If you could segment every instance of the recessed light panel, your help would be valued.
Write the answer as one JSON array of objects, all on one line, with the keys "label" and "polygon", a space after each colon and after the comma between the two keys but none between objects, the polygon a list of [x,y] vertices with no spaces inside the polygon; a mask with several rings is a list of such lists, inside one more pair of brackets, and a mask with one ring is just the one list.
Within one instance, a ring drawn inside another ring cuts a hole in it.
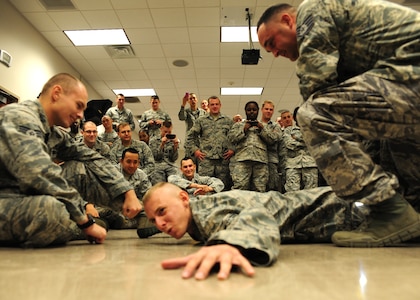
[{"label": "recessed light panel", "polygon": [[113,91],[116,95],[118,94],[122,94],[127,97],[147,96],[157,95],[154,89],[113,89]]},{"label": "recessed light panel", "polygon": [[[221,27],[221,42],[249,42],[249,28],[244,26],[240,27]],[[251,32],[252,42],[258,42],[258,38],[256,30],[256,26],[251,26]]]},{"label": "recessed light panel", "polygon": [[221,95],[261,95],[263,91],[263,88],[261,87],[222,87],[221,90]]},{"label": "recessed light panel", "polygon": [[129,45],[130,43],[123,29],[102,29],[100,30],[68,30],[64,31],[64,32],[72,42],[76,46],[82,46],[105,45]]}]

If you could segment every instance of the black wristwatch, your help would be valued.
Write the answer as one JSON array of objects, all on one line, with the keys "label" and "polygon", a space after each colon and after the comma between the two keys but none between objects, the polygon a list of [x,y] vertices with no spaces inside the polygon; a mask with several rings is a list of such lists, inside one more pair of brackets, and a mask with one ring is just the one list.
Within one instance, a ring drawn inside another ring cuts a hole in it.
[{"label": "black wristwatch", "polygon": [[95,223],[96,223],[93,217],[91,217],[93,216],[89,214],[87,215],[88,217],[88,221],[82,224],[77,224],[78,227],[83,230],[84,229],[85,229],[91,226]]}]

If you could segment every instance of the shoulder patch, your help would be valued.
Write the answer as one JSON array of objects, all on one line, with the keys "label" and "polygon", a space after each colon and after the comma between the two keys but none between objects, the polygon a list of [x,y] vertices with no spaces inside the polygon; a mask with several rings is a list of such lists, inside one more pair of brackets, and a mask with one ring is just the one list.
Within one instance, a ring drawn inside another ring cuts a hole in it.
[{"label": "shoulder patch", "polygon": [[313,28],[314,24],[314,20],[312,15],[308,15],[303,22],[297,29],[297,36],[299,39],[303,37]]},{"label": "shoulder patch", "polygon": [[25,126],[19,126],[18,131],[25,134],[29,136],[37,137],[43,139],[43,134],[41,132]]}]

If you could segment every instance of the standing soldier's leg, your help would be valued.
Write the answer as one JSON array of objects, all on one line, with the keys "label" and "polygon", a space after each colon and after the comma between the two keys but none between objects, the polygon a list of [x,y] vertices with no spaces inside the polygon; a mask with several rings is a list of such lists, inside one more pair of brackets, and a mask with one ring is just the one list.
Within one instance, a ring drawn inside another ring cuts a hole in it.
[{"label": "standing soldier's leg", "polygon": [[266,192],[266,190],[268,179],[268,168],[267,164],[258,162],[254,162],[253,165],[253,169],[252,180],[254,184],[254,186],[257,192]]},{"label": "standing soldier's leg", "polygon": [[308,189],[318,187],[318,170],[317,168],[313,168],[309,167],[307,168],[302,168],[302,177],[303,189]]},{"label": "standing soldier's leg", "polygon": [[287,192],[296,191],[300,190],[301,182],[301,169],[290,168],[286,168],[288,169],[285,169],[285,179],[284,190]]},{"label": "standing soldier's leg", "polygon": [[[393,174],[386,173],[380,166],[375,164],[365,151],[361,142],[362,138],[375,140],[386,139],[408,141],[419,144],[420,138],[420,110],[419,106],[420,90],[420,82],[412,82],[410,86],[402,86],[380,78],[364,74],[314,95],[299,109],[298,118],[305,141],[323,176],[339,197],[352,201],[358,201],[371,206],[372,212],[370,225],[365,231],[347,232],[338,232],[332,237],[335,244],[342,246],[375,247],[394,244],[420,235],[420,221],[419,216],[403,197],[396,191],[399,185],[397,177]],[[420,153],[413,154],[417,160]]]}]

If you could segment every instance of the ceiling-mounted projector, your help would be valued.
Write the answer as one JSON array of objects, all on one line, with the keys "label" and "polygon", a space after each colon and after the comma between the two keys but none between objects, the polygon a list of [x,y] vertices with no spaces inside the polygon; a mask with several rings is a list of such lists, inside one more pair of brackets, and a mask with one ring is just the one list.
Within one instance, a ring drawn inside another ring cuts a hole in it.
[{"label": "ceiling-mounted projector", "polygon": [[257,65],[260,58],[260,50],[258,49],[243,49],[242,56],[242,64],[245,65]]},{"label": "ceiling-mounted projector", "polygon": [[245,9],[246,13],[246,18],[248,22],[249,37],[249,41],[250,49],[243,49],[242,55],[241,57],[242,61],[242,65],[256,65],[261,57],[260,56],[260,50],[258,49],[254,49],[252,41],[251,32],[251,15],[248,8]]}]

